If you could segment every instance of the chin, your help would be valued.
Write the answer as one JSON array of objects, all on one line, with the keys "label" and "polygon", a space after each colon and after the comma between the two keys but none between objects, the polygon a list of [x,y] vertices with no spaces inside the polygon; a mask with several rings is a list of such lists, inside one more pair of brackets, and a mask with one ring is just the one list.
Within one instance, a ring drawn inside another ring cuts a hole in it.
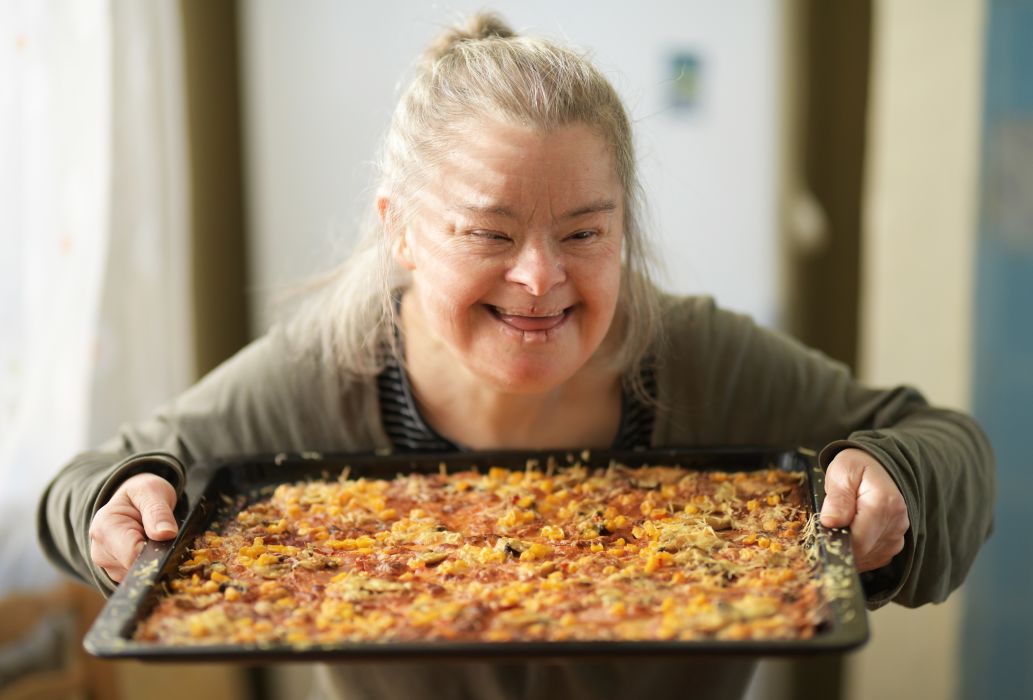
[{"label": "chin", "polygon": [[560,386],[575,374],[576,370],[568,372],[559,371],[554,363],[527,362],[509,366],[505,368],[493,367],[488,372],[478,373],[497,389],[506,393],[525,395],[544,394]]}]

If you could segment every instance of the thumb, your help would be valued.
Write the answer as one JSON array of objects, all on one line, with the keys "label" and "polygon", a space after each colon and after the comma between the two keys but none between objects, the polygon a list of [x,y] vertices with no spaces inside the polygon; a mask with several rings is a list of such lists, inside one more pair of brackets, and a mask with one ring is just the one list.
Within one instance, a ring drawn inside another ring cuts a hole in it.
[{"label": "thumb", "polygon": [[857,495],[864,469],[863,465],[851,462],[842,451],[827,468],[825,479],[825,487],[826,495],[821,508],[821,524],[827,527],[845,527],[851,524],[856,513]]},{"label": "thumb", "polygon": [[169,540],[177,534],[178,528],[173,513],[176,497],[175,489],[168,481],[156,475],[145,475],[150,478],[140,479],[134,478],[133,483],[127,482],[127,497],[140,514],[145,533],[148,538],[156,540]]}]

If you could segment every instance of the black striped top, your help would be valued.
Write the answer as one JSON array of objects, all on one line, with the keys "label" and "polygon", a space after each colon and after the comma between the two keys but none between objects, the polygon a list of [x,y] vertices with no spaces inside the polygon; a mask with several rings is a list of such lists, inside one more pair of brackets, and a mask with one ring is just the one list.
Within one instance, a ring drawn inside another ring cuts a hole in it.
[{"label": "black striped top", "polygon": [[[416,404],[408,377],[393,355],[388,353],[387,363],[378,376],[378,393],[382,423],[394,449],[403,452],[421,452],[462,451],[463,447],[442,436],[425,422]],[[650,447],[655,412],[652,406],[643,403],[624,391],[622,395],[621,415],[619,427],[612,449],[620,450]],[[656,397],[656,378],[651,363],[645,363],[642,378],[644,386],[650,396]]]}]

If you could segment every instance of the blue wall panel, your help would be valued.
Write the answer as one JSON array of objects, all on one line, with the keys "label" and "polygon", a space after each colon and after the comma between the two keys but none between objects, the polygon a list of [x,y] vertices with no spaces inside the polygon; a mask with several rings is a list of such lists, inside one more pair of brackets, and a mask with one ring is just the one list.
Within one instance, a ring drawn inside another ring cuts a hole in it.
[{"label": "blue wall panel", "polygon": [[998,461],[998,487],[995,532],[981,554],[966,588],[962,667],[963,698],[1033,698],[1033,521],[1033,333],[1033,0],[989,0],[987,32],[979,231],[977,247],[973,393],[974,411],[991,439]]}]

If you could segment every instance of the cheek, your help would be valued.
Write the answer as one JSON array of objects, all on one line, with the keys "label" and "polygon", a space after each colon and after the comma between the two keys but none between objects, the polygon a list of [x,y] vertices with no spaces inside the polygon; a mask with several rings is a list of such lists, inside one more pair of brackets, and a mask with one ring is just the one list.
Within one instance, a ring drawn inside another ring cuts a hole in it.
[{"label": "cheek", "polygon": [[578,278],[581,282],[579,286],[581,296],[592,305],[594,313],[603,316],[612,315],[616,307],[618,298],[621,278],[621,270],[619,254],[614,254],[579,265]]},{"label": "cheek", "polygon": [[478,303],[490,290],[498,275],[490,266],[459,260],[457,256],[442,256],[430,264],[423,263],[413,271],[413,289],[417,291],[428,318],[442,332],[453,334],[462,333],[472,314],[476,312]]}]

